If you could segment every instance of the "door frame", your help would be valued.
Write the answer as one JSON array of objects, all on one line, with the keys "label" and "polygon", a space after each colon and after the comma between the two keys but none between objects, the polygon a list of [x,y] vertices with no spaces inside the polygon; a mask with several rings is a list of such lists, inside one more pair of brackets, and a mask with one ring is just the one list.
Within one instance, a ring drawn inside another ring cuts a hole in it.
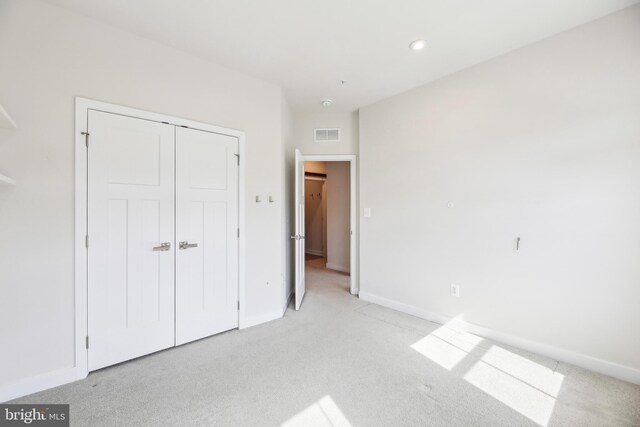
[{"label": "door frame", "polygon": [[357,204],[357,156],[352,154],[330,155],[332,154],[308,155],[302,154],[304,161],[335,162],[350,162],[350,226],[351,230],[350,249],[350,293],[357,296],[359,292],[358,256],[359,252],[358,241],[358,228],[357,219],[358,215]]},{"label": "door frame", "polygon": [[[238,138],[238,148],[240,156],[238,181],[238,226],[240,230],[238,253],[238,295],[240,306],[238,313],[238,327],[243,328],[246,323],[244,307],[245,297],[245,209],[246,205],[245,188],[245,133],[242,131],[167,115],[80,97],[75,97],[75,124],[74,128],[75,142],[75,227],[74,246],[75,250],[74,277],[74,319],[75,341],[74,346],[76,379],[82,379],[88,375],[88,351],[86,347],[86,338],[88,334],[88,251],[86,244],[88,217],[88,169],[86,137],[89,110],[111,113],[139,119],[171,124],[209,132],[232,136]],[[91,142],[89,134],[89,147]]]}]

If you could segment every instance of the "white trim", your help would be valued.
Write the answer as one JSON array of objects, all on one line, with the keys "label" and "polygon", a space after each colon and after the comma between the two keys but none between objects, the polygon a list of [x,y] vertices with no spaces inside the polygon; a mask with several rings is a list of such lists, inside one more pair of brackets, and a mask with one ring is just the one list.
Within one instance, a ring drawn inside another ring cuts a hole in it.
[{"label": "white trim", "polygon": [[76,368],[66,368],[26,378],[0,386],[0,402],[4,402],[41,391],[69,383],[86,377]]},{"label": "white trim", "polygon": [[314,256],[319,256],[323,257],[324,256],[324,252],[321,250],[319,250],[305,249],[305,254],[316,255]]},{"label": "white trim", "polygon": [[246,300],[246,274],[245,270],[246,250],[246,204],[246,167],[245,144],[245,135],[242,131],[238,137],[240,161],[239,170],[239,209],[238,226],[240,230],[239,244],[238,273],[239,286],[238,299],[240,306],[238,312],[238,328],[240,329],[246,316],[245,302]]},{"label": "white trim", "polygon": [[331,263],[326,263],[326,268],[329,269],[345,273],[350,273],[350,270],[348,266],[343,266]]},{"label": "white trim", "polygon": [[151,112],[134,108],[78,97],[76,97],[76,108],[88,109],[127,116],[142,119],[159,122],[163,122],[178,126],[185,126],[193,129],[222,134],[239,138],[244,137],[244,132],[239,130],[219,126],[163,114]]},{"label": "white trim", "polygon": [[328,155],[303,155],[304,161],[337,162],[343,161],[350,162],[350,227],[352,232],[350,242],[350,293],[356,296],[359,292],[359,281],[357,255],[359,250],[358,246],[358,237],[357,220],[358,216],[357,203],[357,155]]},{"label": "white trim", "polygon": [[366,292],[360,292],[359,297],[364,301],[370,302],[402,312],[440,324],[447,324],[453,328],[457,329],[534,353],[577,366],[596,372],[636,384],[640,384],[640,370],[565,349],[530,340],[449,317],[414,306],[382,297]]},{"label": "white trim", "polygon": [[75,123],[75,249],[75,271],[74,275],[75,301],[74,321],[75,325],[75,367],[86,376],[88,372],[88,352],[84,345],[88,330],[87,293],[87,250],[85,246],[85,237],[88,231],[87,206],[88,201],[87,196],[88,189],[87,184],[88,175],[87,154],[85,143],[85,137],[81,134],[87,130],[88,120],[88,110],[92,104],[87,100],[76,98]]},{"label": "white trim", "polygon": [[239,327],[239,329],[244,329],[261,324],[275,320],[281,319],[283,316],[283,310],[278,310],[272,312],[259,315],[256,315],[244,318]]},{"label": "white trim", "polygon": [[245,236],[246,232],[245,211],[245,171],[245,133],[241,131],[171,116],[79,97],[75,98],[75,115],[75,295],[75,369],[77,373],[74,379],[86,377],[88,373],[88,355],[85,345],[85,338],[87,334],[87,250],[85,246],[85,237],[87,233],[87,154],[83,132],[87,131],[88,110],[93,110],[159,122],[166,122],[178,126],[184,126],[198,130],[232,136],[238,138],[238,147],[240,156],[239,179],[239,200],[238,227],[240,228],[238,270],[238,296],[240,303],[240,309],[238,313],[238,326],[246,324],[245,317]]},{"label": "white trim", "polygon": [[285,314],[287,310],[287,309],[291,303],[293,296],[294,298],[294,293],[293,289],[290,291],[285,304],[283,308],[282,309],[281,317],[283,317]]}]

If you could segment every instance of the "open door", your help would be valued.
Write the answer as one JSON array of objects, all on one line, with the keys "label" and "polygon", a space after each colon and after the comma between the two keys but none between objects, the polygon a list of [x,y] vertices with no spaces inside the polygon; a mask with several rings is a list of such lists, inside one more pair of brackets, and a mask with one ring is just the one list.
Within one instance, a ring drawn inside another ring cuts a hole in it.
[{"label": "open door", "polygon": [[299,311],[305,292],[305,203],[305,198],[304,189],[305,185],[304,157],[300,151],[296,149],[295,154],[295,194],[294,198],[295,208],[295,235],[290,237],[295,240],[295,309]]}]

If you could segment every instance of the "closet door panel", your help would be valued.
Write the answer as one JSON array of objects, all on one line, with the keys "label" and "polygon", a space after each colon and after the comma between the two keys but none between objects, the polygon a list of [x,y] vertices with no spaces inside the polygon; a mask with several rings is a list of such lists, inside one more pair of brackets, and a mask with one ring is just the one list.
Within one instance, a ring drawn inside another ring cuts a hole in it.
[{"label": "closet door panel", "polygon": [[238,327],[238,239],[237,235],[238,219],[238,140],[234,137],[184,128],[176,128],[176,240],[178,246],[176,256],[176,345],[181,344]]},{"label": "closet door panel", "polygon": [[[174,345],[174,203],[175,139],[173,126],[104,112],[90,111],[88,117],[90,140],[88,152],[88,331],[90,342],[88,357],[90,371],[151,353]],[[161,250],[153,250],[163,243],[170,244]]]}]

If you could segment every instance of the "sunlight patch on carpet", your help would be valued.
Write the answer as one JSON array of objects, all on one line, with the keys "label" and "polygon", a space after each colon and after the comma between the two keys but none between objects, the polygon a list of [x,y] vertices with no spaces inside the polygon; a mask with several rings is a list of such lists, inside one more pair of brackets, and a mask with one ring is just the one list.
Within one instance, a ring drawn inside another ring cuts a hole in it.
[{"label": "sunlight patch on carpet", "polygon": [[352,427],[340,409],[336,404],[331,397],[327,395],[303,410],[290,419],[283,423],[281,427]]}]

